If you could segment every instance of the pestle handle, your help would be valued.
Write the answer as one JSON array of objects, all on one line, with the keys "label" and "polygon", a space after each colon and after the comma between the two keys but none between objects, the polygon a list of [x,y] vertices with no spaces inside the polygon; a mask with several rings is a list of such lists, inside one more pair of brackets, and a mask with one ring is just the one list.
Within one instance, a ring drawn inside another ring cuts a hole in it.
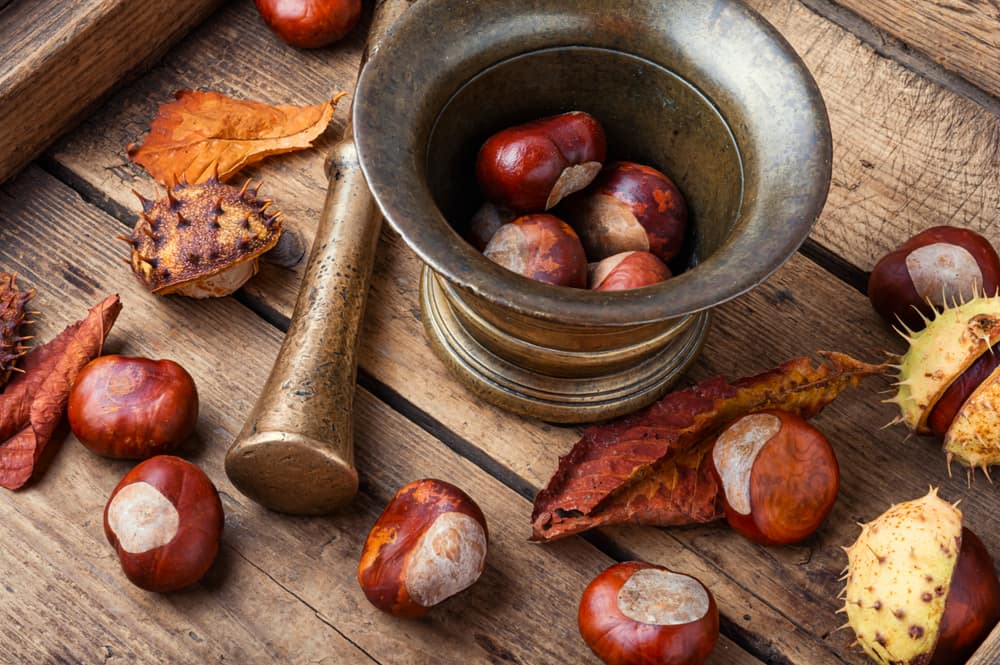
[{"label": "pestle handle", "polygon": [[[358,481],[353,452],[353,402],[356,378],[356,348],[382,219],[359,166],[350,122],[343,137],[327,159],[328,193],[287,334],[258,400],[241,431],[226,454],[226,473],[239,491],[272,510],[294,514],[325,514],[347,504],[357,492]],[[365,58],[372,53],[397,17],[410,5],[410,0],[384,0],[376,5]]]}]

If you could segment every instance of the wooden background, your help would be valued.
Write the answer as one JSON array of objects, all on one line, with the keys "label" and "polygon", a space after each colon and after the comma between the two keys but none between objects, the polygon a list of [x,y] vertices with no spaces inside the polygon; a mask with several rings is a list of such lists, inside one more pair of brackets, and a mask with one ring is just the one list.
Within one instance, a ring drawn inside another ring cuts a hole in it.
[{"label": "wooden background", "polygon": [[[575,629],[577,601],[588,580],[613,561],[642,558],[696,575],[713,591],[722,613],[722,637],[710,663],[868,663],[837,613],[844,546],[855,540],[858,527],[894,502],[920,496],[934,483],[948,500],[961,500],[967,523],[999,557],[998,485],[948,478],[938,444],[881,426],[894,416],[882,401],[890,380],[878,378],[846,394],[815,420],[835,446],[842,468],[841,497],[822,530],[800,545],[780,548],[753,546],[721,524],[686,529],[611,528],[545,546],[527,544],[531,500],[580,431],[519,418],[476,401],[448,375],[423,338],[417,299],[418,260],[387,227],[382,234],[361,344],[356,429],[361,494],[350,507],[328,518],[289,518],[264,511],[231,487],[222,469],[223,456],[267,376],[294,302],[302,268],[270,265],[233,297],[207,302],[151,296],[132,278],[116,235],[132,227],[137,208],[131,187],[150,197],[158,190],[149,175],[126,160],[125,146],[144,134],[158,107],[180,88],[206,89],[272,103],[318,103],[339,90],[352,92],[366,25],[335,47],[306,53],[286,47],[266,30],[249,0],[227,3],[142,76],[126,86],[0,191],[0,269],[16,271],[38,294],[37,338],[46,341],[108,293],[119,292],[125,304],[107,351],[176,359],[194,375],[203,401],[198,435],[184,454],[204,468],[222,493],[227,522],[221,555],[207,577],[191,590],[159,597],[128,584],[101,530],[101,514],[109,492],[132,464],[96,458],[69,435],[43,478],[23,491],[0,493],[0,640],[3,662],[46,663],[220,662],[371,663],[596,663]],[[831,348],[873,361],[903,349],[902,341],[875,316],[863,294],[866,273],[880,256],[920,229],[941,223],[974,228],[1000,246],[999,9],[989,0],[964,0],[867,3],[863,0],[750,0],[799,51],[826,97],[835,143],[833,182],[825,211],[805,247],[762,287],[720,309],[702,357],[682,382],[755,373],[791,357]],[[488,517],[492,539],[487,571],[477,585],[418,622],[393,619],[368,606],[354,578],[362,541],[380,510],[400,485],[426,475],[454,482],[475,497]],[[309,243],[324,197],[323,157],[344,128],[346,102],[315,150],[272,159],[247,173],[265,181],[290,230]]]}]

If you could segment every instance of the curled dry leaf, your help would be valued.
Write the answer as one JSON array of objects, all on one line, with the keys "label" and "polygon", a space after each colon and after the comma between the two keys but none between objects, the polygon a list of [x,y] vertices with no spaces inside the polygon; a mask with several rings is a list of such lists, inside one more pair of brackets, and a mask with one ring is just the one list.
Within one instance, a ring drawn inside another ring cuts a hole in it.
[{"label": "curled dry leaf", "polygon": [[807,419],[815,415],[843,391],[865,377],[884,372],[888,366],[867,364],[840,353],[822,352],[828,363],[815,364],[808,358],[796,358],[766,372],[728,384],[722,377],[707,380],[689,389],[673,392],[648,408],[609,424],[589,428],[568,455],[561,457],[558,469],[546,487],[536,496],[532,518],[533,540],[548,541],[604,525],[631,523],[663,526],[705,522],[722,517],[719,489],[709,469],[707,455],[718,433],[731,421],[750,412],[771,408],[794,412]]},{"label": "curled dry leaf", "polygon": [[65,412],[71,387],[76,377],[83,367],[101,353],[104,341],[121,309],[118,295],[112,295],[90,310],[87,318],[70,326],[47,344],[37,347],[24,357],[22,365],[23,372],[10,382],[0,397],[0,485],[8,489],[18,489],[30,479],[41,453],[49,443]]},{"label": "curled dry leaf", "polygon": [[26,291],[20,289],[16,283],[16,275],[0,271],[0,388],[6,383],[12,371],[22,371],[15,368],[18,359],[26,353],[28,348],[24,343],[33,338],[21,334],[21,325],[25,323],[26,305],[35,296],[35,291],[31,289]]},{"label": "curled dry leaf", "polygon": [[272,155],[308,148],[313,140],[324,131],[332,118],[335,106],[344,93],[339,93],[328,103],[303,107],[286,105],[272,106],[259,102],[233,99],[216,92],[181,90],[175,93],[176,101],[161,105],[157,116],[141,143],[131,144],[127,149],[129,158],[147,169],[159,183],[171,189],[180,182],[200,183],[215,175],[223,182],[244,167]]}]

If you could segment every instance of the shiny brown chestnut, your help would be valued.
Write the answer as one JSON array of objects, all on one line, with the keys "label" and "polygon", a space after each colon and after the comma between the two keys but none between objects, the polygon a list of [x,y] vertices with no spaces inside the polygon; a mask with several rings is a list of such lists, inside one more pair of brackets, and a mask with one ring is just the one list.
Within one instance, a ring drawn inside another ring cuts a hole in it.
[{"label": "shiny brown chestnut", "polygon": [[534,280],[560,286],[587,288],[587,258],[579,238],[572,228],[560,219],[548,214],[533,214],[522,216],[503,226],[492,236],[483,253],[487,258],[512,271]]},{"label": "shiny brown chestnut", "polygon": [[929,665],[947,665],[966,662],[1000,620],[1000,580],[995,573],[992,558],[982,541],[969,528],[963,527],[959,554],[952,575],[939,630],[938,641]]},{"label": "shiny brown chestnut", "polygon": [[750,540],[767,545],[780,545],[798,542],[815,532],[833,507],[839,488],[839,467],[833,450],[825,436],[798,415],[778,410],[765,410],[747,415],[730,424],[717,439],[712,450],[712,468],[721,486],[726,517],[731,527]]},{"label": "shiny brown chestnut", "polygon": [[912,330],[924,328],[924,317],[932,316],[934,307],[941,309],[947,304],[971,299],[978,293],[995,294],[1000,284],[1000,258],[987,239],[972,230],[946,226],[937,226],[918,233],[894,251],[881,258],[873,269],[869,278],[867,292],[874,309],[889,324],[895,325],[900,321]]},{"label": "shiny brown chestnut", "polygon": [[463,235],[468,242],[480,252],[484,251],[494,234],[504,225],[514,221],[519,215],[510,209],[486,201],[477,211],[470,220]]},{"label": "shiny brown chestnut", "polygon": [[654,168],[630,162],[616,162],[605,166],[589,188],[565,201],[563,215],[579,235],[589,257],[595,261],[626,251],[648,251],[667,263],[679,254],[683,246],[688,217],[687,207],[682,194],[670,178]]},{"label": "shiny brown chestnut", "polygon": [[672,276],[668,267],[650,252],[630,251],[614,255],[594,264],[590,273],[589,283],[592,290],[607,291],[624,290],[644,287],[664,281]]},{"label": "shiny brown chestnut", "polygon": [[376,607],[395,616],[409,618],[423,616],[435,606],[472,585],[484,571],[488,542],[488,533],[484,515],[475,502],[463,491],[448,482],[432,479],[424,479],[409,483],[398,491],[374,524],[365,542],[358,569],[358,581],[368,600]]},{"label": "shiny brown chestnut", "polygon": [[581,636],[596,655],[609,665],[701,665],[714,649],[719,633],[719,615],[713,596],[698,579],[653,564],[632,561],[613,565],[596,577],[585,589],[579,607],[578,620]]},{"label": "shiny brown chestnut", "polygon": [[197,582],[207,572],[217,555],[224,522],[224,515],[219,495],[209,478],[195,465],[177,457],[162,455],[145,460],[130,471],[114,489],[104,511],[104,528],[107,539],[116,550],[124,573],[133,584],[148,591],[165,592],[177,590]]},{"label": "shiny brown chestnut", "polygon": [[506,129],[490,137],[480,148],[476,163],[476,175],[481,189],[489,201],[522,213],[541,212],[555,206],[562,198],[587,186],[599,172],[606,155],[605,131],[595,117],[583,112],[570,112],[537,120]]},{"label": "shiny brown chestnut", "polygon": [[319,48],[330,44],[344,37],[358,22],[361,12],[361,0],[255,0],[256,7],[264,21],[273,32],[288,44],[301,48]]},{"label": "shiny brown chestnut", "polygon": [[72,432],[89,450],[104,456],[129,459],[145,458],[173,450],[194,432],[198,415],[198,394],[191,375],[174,361],[107,355],[93,360],[79,374],[71,390],[68,403],[68,419]]}]

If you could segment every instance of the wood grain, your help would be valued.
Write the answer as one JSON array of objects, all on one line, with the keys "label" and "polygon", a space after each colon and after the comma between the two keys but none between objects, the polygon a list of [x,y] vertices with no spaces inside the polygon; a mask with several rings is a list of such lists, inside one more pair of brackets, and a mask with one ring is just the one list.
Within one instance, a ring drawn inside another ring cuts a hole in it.
[{"label": "wood grain", "polygon": [[173,44],[221,4],[221,0],[182,0],[168,3],[133,0],[87,0],[83,2],[64,2],[16,0],[0,12],[0,43],[3,49],[0,59],[0,146],[0,183],[38,154],[62,132],[76,123],[116,84],[139,68],[156,60]]},{"label": "wood grain", "polygon": [[[868,272],[879,258],[922,229],[941,224],[972,228],[1000,244],[1000,119],[973,102],[931,82],[891,60],[881,57],[850,33],[816,15],[797,2],[782,0],[750,0],[749,4],[762,13],[793,45],[816,79],[827,103],[834,140],[833,176],[827,205],[811,237],[860,269]],[[903,3],[868,3],[874,5],[892,5],[902,12]]]},{"label": "wood grain", "polygon": [[1000,623],[993,630],[987,639],[970,659],[966,665],[993,665],[1000,662]]},{"label": "wood grain", "polygon": [[1000,96],[1000,7],[990,0],[885,0],[881,2],[867,2],[863,0],[828,0],[831,4],[847,9],[875,26],[889,37],[899,41],[994,96]]},{"label": "wood grain", "polygon": [[[989,227],[996,202],[996,153],[988,138],[997,135],[997,120],[971,103],[878,56],[852,36],[790,0],[755,0],[754,4],[795,45],[815,73],[828,102],[836,140],[833,191],[814,237],[863,269],[912,230],[940,222],[962,200],[955,222]],[[817,421],[834,443],[845,469],[841,497],[825,528],[801,546],[768,550],[746,543],[720,525],[670,531],[648,528],[606,530],[600,544],[617,555],[672,563],[701,577],[714,590],[731,632],[768,660],[796,663],[867,662],[861,652],[849,650],[850,631],[835,632],[839,572],[845,563],[838,548],[857,537],[856,521],[871,519],[893,502],[921,495],[929,483],[943,483],[943,494],[962,501],[969,521],[995,552],[1000,549],[990,510],[997,488],[983,484],[970,492],[960,479],[947,480],[941,455],[933,443],[906,439],[902,431],[878,429],[893,416],[874,391],[889,387],[878,381],[839,400]],[[543,485],[578,432],[517,418],[477,402],[444,371],[423,341],[416,296],[418,261],[393,233],[383,233],[362,341],[361,366],[367,381],[385,399],[503,481],[529,495]],[[330,85],[351,86],[353,46],[324,61],[294,52],[276,56],[275,45],[254,31],[253,18],[242,5],[225,9],[151,75],[117,97],[79,133],[53,153],[53,163],[62,177],[126,221],[133,212],[129,187],[150,182],[141,171],[128,165],[116,151],[143,132],[159,98],[166,99],[173,88],[201,85],[248,96],[262,94],[274,101],[312,102],[328,95]],[[884,349],[901,350],[901,344],[878,321],[863,298],[808,261],[798,257],[763,287],[721,310],[703,356],[687,379],[696,380],[716,374],[741,377],[818,348],[834,348],[877,360]],[[294,156],[263,165],[253,174],[265,177],[295,230],[308,240],[323,200],[322,149]],[[299,271],[267,266],[240,296],[276,321],[288,316],[297,288]],[[244,76],[256,66],[263,70],[262,93]],[[223,72],[212,65],[229,53]]]},{"label": "wood grain", "polygon": [[[350,508],[331,518],[296,519],[267,512],[238,493],[229,483],[222,468],[224,453],[265,379],[281,335],[233,299],[201,301],[151,296],[117,262],[120,245],[106,232],[117,224],[46,174],[30,168],[0,191],[0,266],[18,271],[23,282],[39,291],[34,304],[44,313],[34,332],[43,340],[53,335],[105,292],[119,291],[125,306],[107,346],[110,352],[175,359],[191,372],[199,388],[202,409],[195,443],[184,452],[210,475],[222,494],[226,513],[223,554],[207,579],[180,595],[157,596],[133,588],[124,578],[102,532],[100,515],[107,495],[132,462],[104,460],[89,453],[70,436],[44,476],[25,492],[0,494],[7,519],[0,532],[6,543],[26,543],[26,547],[6,547],[0,558],[0,572],[10,589],[0,610],[7,635],[29,630],[32,637],[21,645],[27,662],[58,658],[96,660],[108,653],[127,661],[207,662],[212,660],[296,662],[469,663],[545,663],[592,662],[576,631],[576,602],[585,584],[612,560],[579,538],[552,548],[532,547],[523,538],[530,503],[363,390],[357,395],[358,467],[364,479],[360,495]],[[366,532],[397,487],[417,477],[438,477],[458,484],[477,499],[488,518],[492,540],[486,573],[476,586],[419,622],[398,621],[367,604],[355,580],[357,560]],[[718,665],[747,665],[758,662],[725,638],[712,662]]]}]

